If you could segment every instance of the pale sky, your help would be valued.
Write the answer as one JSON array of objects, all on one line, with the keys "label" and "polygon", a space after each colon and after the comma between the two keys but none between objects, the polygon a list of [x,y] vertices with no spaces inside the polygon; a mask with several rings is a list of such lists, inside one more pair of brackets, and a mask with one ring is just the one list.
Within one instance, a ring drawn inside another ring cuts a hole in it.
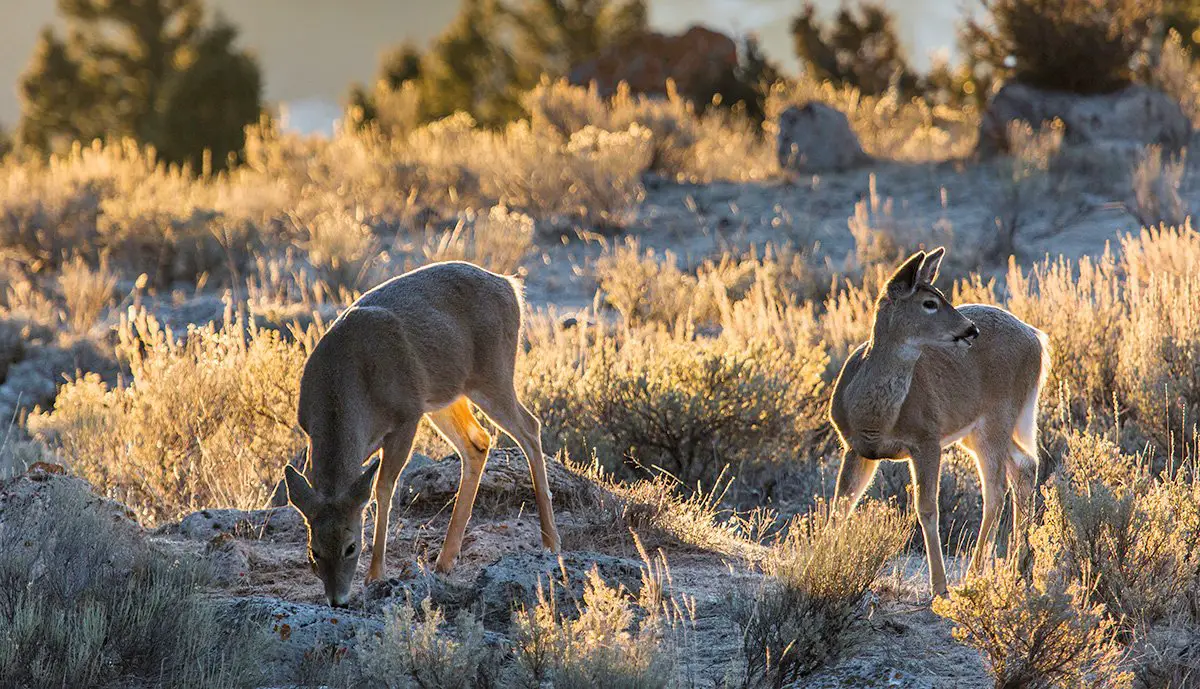
[{"label": "pale sky", "polygon": [[[267,101],[295,103],[295,112],[310,111],[323,118],[336,111],[351,82],[371,80],[376,69],[380,52],[408,38],[423,46],[455,16],[457,1],[430,2],[426,0],[208,0],[209,7],[222,12],[241,29],[241,43],[256,53],[264,70]],[[758,34],[768,55],[793,71],[796,66],[787,27],[803,0],[649,0],[651,22],[657,30],[676,32],[698,23],[733,35]],[[12,128],[19,115],[16,82],[29,60],[40,28],[54,20],[56,0],[0,0],[0,125]],[[955,23],[963,0],[883,0],[896,14],[901,35],[915,64],[924,66],[932,52],[953,45]],[[840,0],[818,0],[817,5],[831,12],[841,4]]]}]

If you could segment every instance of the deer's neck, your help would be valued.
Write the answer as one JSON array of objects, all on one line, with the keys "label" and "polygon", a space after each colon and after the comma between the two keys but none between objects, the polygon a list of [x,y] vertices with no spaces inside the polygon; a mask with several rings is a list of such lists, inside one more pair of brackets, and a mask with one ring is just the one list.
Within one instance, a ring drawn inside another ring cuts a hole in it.
[{"label": "deer's neck", "polygon": [[910,344],[890,342],[883,338],[873,337],[864,353],[859,367],[848,391],[855,427],[873,435],[885,436],[894,427],[903,404],[909,392],[915,367],[921,353],[919,348]]}]

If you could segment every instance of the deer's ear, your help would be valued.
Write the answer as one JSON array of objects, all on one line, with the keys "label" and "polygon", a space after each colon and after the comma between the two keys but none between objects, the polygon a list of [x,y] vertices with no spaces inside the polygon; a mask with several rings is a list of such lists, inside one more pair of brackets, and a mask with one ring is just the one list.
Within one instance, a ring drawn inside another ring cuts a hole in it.
[{"label": "deer's ear", "polygon": [[306,516],[314,512],[318,501],[314,490],[306,478],[292,466],[285,466],[285,484],[287,488],[289,502],[297,508],[302,514]]},{"label": "deer's ear", "polygon": [[887,284],[887,290],[892,293],[904,294],[912,292],[918,283],[922,264],[926,256],[923,251],[918,251],[907,259],[893,274]]},{"label": "deer's ear", "polygon": [[347,502],[356,507],[360,507],[366,504],[370,499],[375,477],[380,465],[380,461],[377,457],[369,463],[364,471],[353,483],[344,498]]},{"label": "deer's ear", "polygon": [[938,247],[927,254],[920,270],[919,282],[932,284],[937,278],[940,265],[945,254],[945,247]]}]

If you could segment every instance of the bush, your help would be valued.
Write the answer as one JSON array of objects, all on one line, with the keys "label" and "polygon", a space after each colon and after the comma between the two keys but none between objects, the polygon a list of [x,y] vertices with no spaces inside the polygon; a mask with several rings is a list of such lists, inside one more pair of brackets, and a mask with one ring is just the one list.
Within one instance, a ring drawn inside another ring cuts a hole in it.
[{"label": "bush", "polygon": [[588,575],[583,596],[572,618],[556,609],[555,596],[539,588],[538,605],[533,609],[516,612],[514,621],[516,666],[514,686],[532,689],[548,685],[561,689],[583,689],[602,686],[618,689],[664,689],[677,686],[678,646],[687,620],[678,604],[668,598],[665,565],[647,562],[639,595],[634,597],[619,587],[609,587],[594,568]]},{"label": "bush", "polygon": [[1143,44],[1151,36],[1154,20],[1161,14],[1162,2],[1137,0],[979,0],[990,27],[970,19],[969,28],[988,39],[988,54],[977,56],[999,73],[1008,73],[1006,61],[1011,57],[1014,63],[1011,71],[1016,80],[1038,88],[1079,93],[1102,93],[1115,90],[1129,83],[1133,77],[1134,62]]},{"label": "bush", "polygon": [[1030,585],[1011,563],[985,575],[972,575],[946,599],[936,599],[933,604],[935,612],[954,621],[954,637],[979,650],[987,660],[997,689],[1026,689],[1092,687],[1098,689],[1119,689],[1131,686],[1132,675],[1124,669],[1125,652],[1116,640],[1116,627],[1104,614],[1104,608],[1090,600],[1087,589],[1079,584],[1065,585],[1053,577]]},{"label": "bush", "polygon": [[[294,423],[301,369],[308,353],[305,345],[289,341],[276,331],[261,330],[228,312],[223,326],[194,327],[179,341],[144,312],[119,325],[119,353],[129,364],[130,383],[110,389],[95,373],[85,373],[62,387],[53,410],[32,414],[28,428],[62,454],[78,474],[133,508],[140,517],[154,524],[197,509],[221,505],[253,510],[266,504],[284,465],[304,449],[303,437]],[[311,328],[304,337],[308,346],[315,342],[317,331]]]},{"label": "bush", "polygon": [[1188,437],[1192,431],[1186,424],[1195,424],[1200,418],[1200,319],[1200,279],[1194,276],[1178,277],[1168,275],[1153,275],[1146,285],[1130,284],[1126,298],[1129,305],[1129,316],[1120,341],[1118,375],[1119,387],[1136,411],[1140,427],[1166,449],[1170,446],[1172,436]]},{"label": "bush", "polygon": [[790,106],[816,101],[828,104],[846,115],[865,152],[876,158],[907,162],[929,162],[965,158],[974,150],[979,114],[972,110],[962,110],[933,105],[922,99],[907,99],[892,88],[878,96],[867,95],[852,87],[837,87],[830,83],[807,78],[793,81],[775,83],[768,94],[766,108],[768,118],[776,122],[780,114]]},{"label": "bush", "polygon": [[69,479],[52,479],[39,506],[35,497],[7,503],[0,535],[0,638],[0,685],[36,689],[127,685],[130,681],[168,688],[191,689],[261,686],[258,669],[266,640],[252,621],[234,622],[224,619],[202,588],[209,582],[203,569],[190,560],[179,560],[154,551],[137,538],[130,523],[106,513],[86,489]]},{"label": "bush", "polygon": [[1161,622],[1185,606],[1200,580],[1200,493],[1185,477],[1153,479],[1143,461],[1122,455],[1113,444],[1093,437],[1075,436],[1069,440],[1064,475],[1045,489],[1045,513],[1034,539],[1042,544],[1035,556],[1077,581],[1094,580],[1090,593],[1124,629],[1141,628]]},{"label": "bush", "polygon": [[596,89],[570,85],[564,79],[554,82],[544,81],[523,97],[523,105],[529,112],[533,128],[550,128],[565,137],[591,126],[612,132],[627,131],[634,123],[648,131],[653,151],[649,168],[679,181],[709,182],[715,180],[747,181],[764,179],[779,174],[778,166],[766,131],[744,113],[712,108],[700,113],[669,84],[666,99],[651,98],[644,95],[632,95],[623,84],[610,99],[603,99]]},{"label": "bush", "polygon": [[453,260],[462,260],[471,262],[493,271],[505,274],[516,274],[533,249],[535,228],[534,221],[529,216],[510,211],[503,206],[495,206],[486,213],[467,211],[451,232],[428,234],[422,252],[424,259],[429,262]]},{"label": "bush", "polygon": [[642,172],[648,167],[652,150],[649,131],[635,124],[620,132],[610,132],[590,126],[565,136],[552,131],[532,128],[528,122],[520,121],[509,126],[503,133],[482,135],[483,150],[480,162],[480,181],[482,191],[507,206],[542,216],[558,214],[581,217],[601,225],[622,225],[625,214],[642,201],[644,191],[640,179]]},{"label": "bush", "polygon": [[830,507],[823,503],[811,513],[794,519],[778,542],[768,552],[762,565],[766,577],[756,592],[736,592],[731,601],[733,617],[743,635],[744,687],[785,687],[820,667],[839,647],[842,636],[861,615],[864,596],[886,563],[905,545],[912,522],[892,507],[871,500],[846,517],[832,517]]},{"label": "bush", "polygon": [[815,350],[790,351],[762,341],[743,348],[725,339],[687,339],[650,331],[631,334],[628,338],[610,338],[597,331],[593,342],[580,347],[567,336],[543,335],[526,359],[525,396],[547,433],[576,456],[586,456],[594,451],[600,464],[624,479],[665,470],[687,487],[711,487],[728,465],[748,484],[754,485],[756,476],[794,456],[798,448],[804,448],[823,421],[822,390],[823,357]]},{"label": "bush", "polygon": [[354,646],[352,660],[345,654],[312,654],[308,660],[306,684],[343,687],[347,689],[484,689],[496,687],[502,659],[498,648],[486,644],[484,626],[467,611],[461,611],[451,625],[446,624],[444,613],[425,598],[417,610],[409,601],[389,608],[384,612],[384,626],[381,633],[368,635]]}]

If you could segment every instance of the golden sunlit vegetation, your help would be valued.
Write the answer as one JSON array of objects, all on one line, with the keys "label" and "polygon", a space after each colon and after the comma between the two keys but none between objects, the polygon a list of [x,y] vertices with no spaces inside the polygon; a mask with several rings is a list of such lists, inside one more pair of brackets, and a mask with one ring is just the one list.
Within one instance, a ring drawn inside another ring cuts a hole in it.
[{"label": "golden sunlit vegetation", "polygon": [[[796,687],[887,637],[892,644],[942,643],[976,660],[998,688],[1186,688],[1200,676],[1200,237],[1189,218],[1190,160],[1161,146],[1081,147],[1063,122],[1009,122],[1004,155],[974,160],[984,97],[1011,75],[1092,92],[1131,81],[1158,84],[1194,118],[1200,103],[1184,14],[1156,2],[1172,30],[1150,61],[1148,10],[1133,2],[988,0],[982,23],[963,27],[964,64],[921,77],[906,63],[893,34],[876,53],[858,49],[893,31],[888,16],[845,12],[825,31],[810,7],[793,27],[811,68],[804,77],[756,82],[737,105],[693,101],[672,82],[660,96],[568,84],[560,62],[582,56],[542,51],[530,65],[509,61],[469,19],[518,22],[522,46],[551,45],[534,13],[474,1],[428,52],[402,51],[376,86],[362,90],[332,136],[300,136],[265,116],[243,129],[227,166],[195,161],[191,149],[152,149],[157,127],[109,124],[105,141],[73,119],[40,137],[53,155],[18,146],[0,160],[0,477],[30,472],[0,485],[0,684],[7,686],[266,686],[259,656],[293,632],[257,619],[224,620],[221,596],[263,597],[259,585],[289,604],[317,601],[290,579],[308,575],[300,541],[275,543],[265,558],[230,531],[179,544],[180,519],[225,507],[250,512],[278,503],[282,469],[305,455],[296,413],[303,363],[338,312],[380,281],[434,261],[465,260],[526,280],[529,302],[517,363],[517,394],[539,419],[551,462],[566,554],[629,558],[640,575],[614,581],[594,563],[573,583],[566,561],[536,575],[536,597],[487,611],[455,597],[487,581],[432,577],[423,566],[428,528],[448,510],[409,495],[394,531],[417,531],[397,579],[366,588],[342,628],[370,620],[348,641],[303,648],[303,687]],[[982,515],[974,458],[957,447],[943,454],[938,522],[950,555],[950,596],[932,602],[913,590],[910,554],[919,554],[905,466],[885,465],[858,511],[836,516],[829,505],[840,455],[827,415],[831,386],[853,349],[870,337],[875,301],[894,264],[915,249],[949,247],[940,283],[953,302],[1001,305],[1049,335],[1052,364],[1041,402],[1037,512],[1027,535],[1002,518],[1001,541],[1028,538],[1028,558],[1007,547],[981,574],[957,574]],[[870,158],[856,169],[809,175],[781,169],[776,138],[780,113],[816,100],[842,112]],[[475,517],[479,549],[518,542],[529,518],[525,494],[504,483]],[[592,19],[605,37],[647,22],[635,1]],[[497,63],[503,89],[446,71],[464,44],[472,65]],[[233,585],[208,570],[224,547],[240,558]],[[423,427],[415,446],[421,455],[450,454],[435,432]],[[1105,215],[1071,237],[1086,202]],[[48,33],[40,60],[49,69],[62,45]],[[1064,58],[1104,47],[1100,67]],[[919,608],[925,617],[895,623],[895,607]],[[446,595],[412,596],[417,581]],[[1108,39],[1110,19],[1130,33]],[[166,83],[190,84],[183,68]]]}]

